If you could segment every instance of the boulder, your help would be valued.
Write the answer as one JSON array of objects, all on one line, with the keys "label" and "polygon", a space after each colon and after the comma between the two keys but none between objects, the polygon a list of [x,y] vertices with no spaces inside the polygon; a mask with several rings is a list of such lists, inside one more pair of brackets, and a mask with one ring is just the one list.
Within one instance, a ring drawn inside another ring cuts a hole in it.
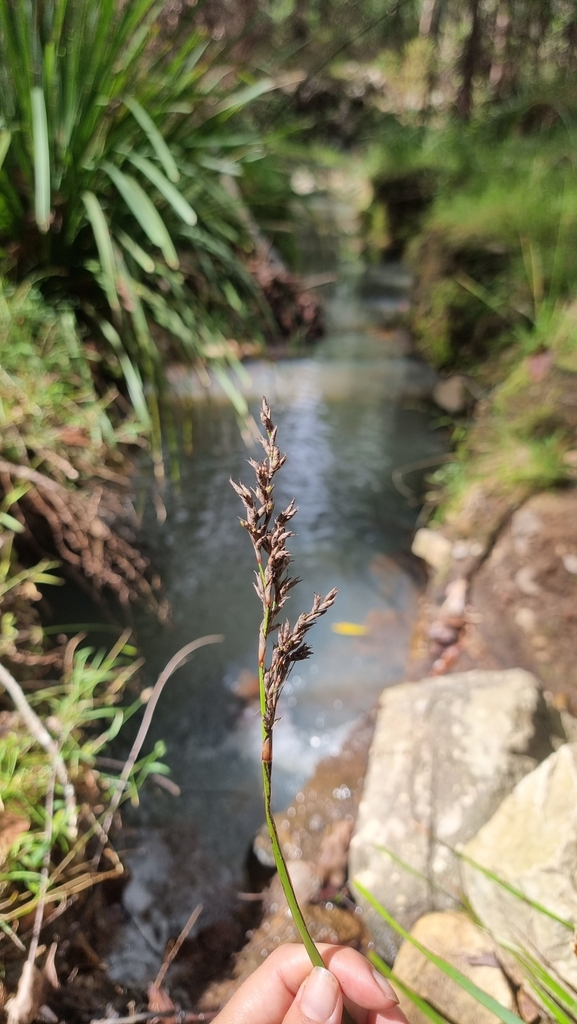
[{"label": "boulder", "polygon": [[[408,929],[427,911],[455,908],[461,898],[461,883],[458,859],[451,849],[473,837],[520,780],[550,754],[559,740],[557,718],[549,712],[536,679],[524,670],[472,671],[390,687],[381,696],[365,787],[350,851],[349,874],[354,890],[356,878]],[[386,959],[393,960],[399,939],[361,895],[357,895],[378,949]]]},{"label": "boulder", "polygon": [[[562,746],[519,783],[477,835],[465,846],[464,853],[476,863],[486,868],[558,917],[574,925],[577,920],[577,743]],[[572,986],[577,986],[577,959],[575,955],[573,930],[522,900],[470,864],[463,862],[463,880],[466,894],[478,918],[502,942],[536,952]]]},{"label": "boulder", "polygon": [[[462,912],[430,913],[421,918],[412,929],[412,936],[429,950],[447,961],[503,1006],[512,1011],[516,1010],[512,990],[496,956],[495,946],[489,936],[479,928]],[[404,941],[394,965],[395,976],[428,1002],[441,1014],[462,1024],[497,1024],[499,1018],[475,999],[409,942]],[[406,995],[399,991],[401,1006],[411,1024],[426,1024],[429,1019]]]}]

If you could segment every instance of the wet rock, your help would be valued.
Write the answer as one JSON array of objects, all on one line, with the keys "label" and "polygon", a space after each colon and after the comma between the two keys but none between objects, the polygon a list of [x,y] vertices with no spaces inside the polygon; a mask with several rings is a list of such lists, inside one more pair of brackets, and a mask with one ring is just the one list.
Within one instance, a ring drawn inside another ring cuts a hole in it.
[{"label": "wet rock", "polygon": [[477,558],[483,554],[484,549],[483,544],[477,541],[458,540],[453,544],[451,552],[453,559],[460,561],[469,558]]},{"label": "wet rock", "polygon": [[[577,916],[577,743],[563,745],[521,781],[503,802],[494,815],[466,846],[464,852],[477,863],[487,868],[562,919],[575,922]],[[466,894],[482,924],[489,928],[497,940],[541,954],[547,964],[572,986],[577,986],[577,960],[575,956],[573,931],[512,894],[471,865],[463,863],[463,878]]]},{"label": "wet rock", "polygon": [[[281,847],[287,860],[307,860],[317,864],[323,855],[328,874],[339,870],[338,863],[329,868],[328,844],[332,843],[337,862],[343,858],[337,851],[339,845],[343,846],[344,837],[352,828],[357,812],[366,771],[369,747],[374,732],[375,712],[366,716],[353,731],[337,756],[324,759],[318,764],[313,775],[286,810],[275,816]],[[261,863],[269,867],[275,867],[267,829],[264,825],[258,832],[254,842],[254,852]]]},{"label": "wet rock", "polygon": [[258,675],[244,668],[239,674],[233,685],[232,689],[236,696],[243,701],[250,703],[258,701],[259,697],[259,680]]},{"label": "wet rock", "polygon": [[416,531],[411,550],[414,555],[422,559],[432,568],[439,571],[445,568],[451,555],[452,543],[438,531],[427,528],[421,528]]},{"label": "wet rock", "polygon": [[438,382],[433,390],[433,398],[436,404],[442,409],[452,415],[457,415],[465,410],[468,402],[468,393],[465,379],[460,375],[456,374]]},{"label": "wet rock", "polygon": [[334,822],[331,829],[326,833],[321,841],[317,869],[324,885],[335,889],[340,889],[346,881],[348,869],[348,853],[354,826],[354,823],[351,816],[351,820],[344,819]]},{"label": "wet rock", "polygon": [[[462,912],[429,913],[418,921],[411,932],[414,938],[432,952],[449,962],[485,992],[511,1011],[517,1010],[511,988],[496,956],[495,946],[487,934],[479,928]],[[426,956],[405,940],[394,964],[395,975],[442,1014],[462,1024],[497,1024],[499,1018],[471,996],[460,986],[426,958]],[[427,1024],[429,1018],[400,992],[401,1004],[411,1024]]]},{"label": "wet rock", "polygon": [[[349,878],[354,891],[356,878],[407,928],[430,910],[452,908],[458,903],[461,886],[458,862],[450,848],[471,838],[491,816],[516,783],[553,750],[553,740],[560,728],[547,708],[536,679],[520,669],[504,672],[473,671],[391,687],[382,694],[365,787],[350,851]],[[387,958],[393,958],[398,941],[386,923],[359,897],[378,948]],[[423,877],[416,877],[382,851],[388,849]]]}]

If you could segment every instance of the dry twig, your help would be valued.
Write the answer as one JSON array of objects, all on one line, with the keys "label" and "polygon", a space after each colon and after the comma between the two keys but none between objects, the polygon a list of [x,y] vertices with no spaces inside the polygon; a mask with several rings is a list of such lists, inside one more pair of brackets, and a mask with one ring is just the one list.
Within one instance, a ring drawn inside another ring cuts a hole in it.
[{"label": "dry twig", "polygon": [[182,666],[193,652],[205,645],[222,642],[224,638],[222,634],[214,634],[198,638],[180,649],[170,660],[158,677],[149,700],[138,732],[119,779],[117,788],[111,800],[108,814],[103,824],[99,848],[94,858],[94,867],[98,864],[108,836],[113,819],[151,724],[155,709],[163,689],[173,673]]},{"label": "dry twig", "polygon": [[165,955],[161,967],[153,984],[153,988],[158,991],[162,986],[167,972],[178,953],[183,943],[202,912],[203,908],[202,904],[198,904],[191,914],[176,940]]},{"label": "dry twig", "polygon": [[167,1011],[152,1011],[144,1012],[123,1017],[110,1017],[92,1020],[89,1024],[140,1024],[140,1022],[149,1021],[170,1017],[175,1019],[176,1024],[196,1024],[196,1022],[212,1021],[217,1014],[217,1011],[211,1011],[196,1013],[180,1011],[174,1009]]}]

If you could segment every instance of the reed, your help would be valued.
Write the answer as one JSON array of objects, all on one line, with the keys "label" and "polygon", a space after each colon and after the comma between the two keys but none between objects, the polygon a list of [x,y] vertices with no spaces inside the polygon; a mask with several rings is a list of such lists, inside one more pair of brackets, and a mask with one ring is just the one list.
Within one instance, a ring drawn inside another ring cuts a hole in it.
[{"label": "reed", "polygon": [[[265,812],[275,863],[287,902],[300,937],[314,966],[324,967],[324,963],[311,937],[294,891],[280,844],[271,807],[273,758],[273,733],[279,696],[294,664],[308,658],[312,652],[306,641],[307,634],[318,619],[328,611],[335,601],[337,590],[333,589],[323,598],[316,593],[310,611],[299,615],[293,627],[288,620],[281,622],[279,617],[291,591],[300,580],[287,572],[292,559],[286,543],[293,534],[287,526],[299,510],[293,501],[275,517],[274,478],[287,459],[276,444],[277,428],[273,423],[269,406],[263,397],[260,418],[266,434],[260,438],[266,457],[260,462],[248,460],[256,475],[256,486],[252,488],[230,481],[246,509],[246,519],[241,519],[241,526],[247,530],[253,546],[257,565],[255,589],[261,603],[263,614],[259,632],[258,666],[262,736],[262,772]],[[275,633],[274,639],[269,658],[269,642]]]}]

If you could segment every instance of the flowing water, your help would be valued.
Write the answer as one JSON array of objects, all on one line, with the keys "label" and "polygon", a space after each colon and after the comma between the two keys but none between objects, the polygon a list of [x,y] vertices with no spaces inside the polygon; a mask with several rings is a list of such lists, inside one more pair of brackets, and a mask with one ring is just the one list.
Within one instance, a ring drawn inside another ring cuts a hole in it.
[{"label": "flowing water", "polygon": [[[250,379],[241,384],[256,418],[261,394],[266,394],[279,427],[279,442],[289,456],[277,483],[276,498],[283,508],[294,495],[299,506],[291,548],[301,583],[286,606],[291,617],[310,605],[313,592],[340,588],[336,606],[313,630],[314,657],[295,670],[281,700],[281,719],[275,730],[275,804],[285,806],[321,757],[337,751],[355,720],[375,703],[381,688],[402,677],[418,590],[408,556],[416,512],[393,486],[392,469],[442,452],[445,439],[432,428],[422,400],[432,385],[431,372],[411,354],[404,334],[386,325],[406,302],[409,280],[401,266],[385,266],[367,276],[354,266],[343,269],[326,300],[327,337],[303,356],[247,365]],[[124,898],[129,918],[117,941],[111,964],[117,978],[139,980],[153,975],[168,935],[180,927],[197,900],[205,902],[205,922],[221,915],[231,891],[242,887],[246,853],[263,818],[259,768],[260,728],[253,700],[259,605],[252,588],[253,556],[249,539],[237,522],[242,509],[228,478],[252,483],[247,450],[230,407],[214,390],[207,394],[187,375],[174,380],[176,416],[192,421],[193,452],[182,462],[180,487],[165,495],[167,520],[160,526],[151,508],[144,518],[144,541],[162,578],[172,610],[169,628],[141,616],[138,626],[140,647],[146,658],[145,680],[148,684],[181,646],[201,634],[223,632],[224,643],[200,651],[168,684],[155,715],[151,738],[167,741],[166,761],[181,792],[179,799],[148,786],[140,808],[128,817],[132,828],[131,880]]]}]

